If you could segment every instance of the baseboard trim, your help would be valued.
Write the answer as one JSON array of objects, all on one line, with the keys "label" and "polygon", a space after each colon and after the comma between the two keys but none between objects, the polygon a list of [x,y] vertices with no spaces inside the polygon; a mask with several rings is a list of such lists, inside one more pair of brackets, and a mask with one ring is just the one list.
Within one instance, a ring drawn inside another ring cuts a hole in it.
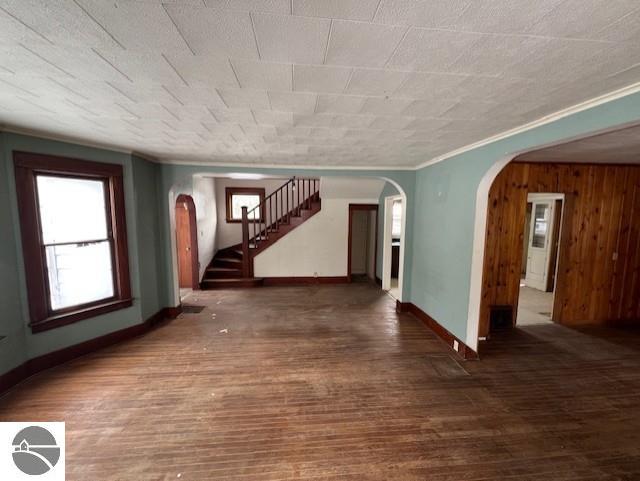
[{"label": "baseboard trim", "polygon": [[0,396],[17,384],[26,379],[40,372],[64,363],[76,358],[146,333],[159,323],[167,319],[175,319],[183,309],[179,306],[164,308],[142,323],[132,326],[52,352],[37,357],[29,360],[5,374],[0,375]]},{"label": "baseboard trim", "polygon": [[263,286],[296,285],[325,284],[337,284],[348,283],[348,276],[336,276],[332,277],[263,277]]},{"label": "baseboard trim", "polygon": [[434,319],[413,303],[396,301],[396,312],[409,313],[421,321],[429,328],[453,350],[453,342],[457,340],[458,344],[457,353],[466,360],[478,360],[478,354]]}]

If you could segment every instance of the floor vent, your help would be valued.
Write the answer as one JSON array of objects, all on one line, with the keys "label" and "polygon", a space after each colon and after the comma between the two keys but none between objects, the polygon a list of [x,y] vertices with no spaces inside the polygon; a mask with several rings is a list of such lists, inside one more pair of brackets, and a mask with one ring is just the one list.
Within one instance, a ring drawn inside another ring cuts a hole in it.
[{"label": "floor vent", "polygon": [[204,306],[194,305],[187,305],[183,304],[182,307],[182,313],[185,314],[197,314],[201,313],[204,309]]},{"label": "floor vent", "polygon": [[508,305],[490,305],[490,331],[492,332],[500,330],[509,329],[513,327],[513,310],[512,306]]}]

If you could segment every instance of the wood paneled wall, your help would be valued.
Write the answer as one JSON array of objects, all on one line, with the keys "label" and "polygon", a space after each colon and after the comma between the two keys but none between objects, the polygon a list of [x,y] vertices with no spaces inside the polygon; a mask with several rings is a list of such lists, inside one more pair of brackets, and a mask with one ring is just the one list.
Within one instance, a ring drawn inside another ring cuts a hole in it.
[{"label": "wood paneled wall", "polygon": [[561,243],[559,247],[558,271],[553,320],[565,325],[598,324],[609,322],[637,322],[640,317],[640,166],[511,162],[498,176],[490,189],[483,277],[483,288],[480,315],[480,336],[487,336],[489,329],[489,313],[491,305],[512,305],[515,313],[517,309],[528,193],[565,193]]}]

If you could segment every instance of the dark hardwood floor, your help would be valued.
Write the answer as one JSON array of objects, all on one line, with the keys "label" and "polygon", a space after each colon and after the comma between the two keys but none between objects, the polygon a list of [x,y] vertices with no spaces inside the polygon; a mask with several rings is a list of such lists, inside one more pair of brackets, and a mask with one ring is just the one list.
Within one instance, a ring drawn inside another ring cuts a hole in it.
[{"label": "dark hardwood floor", "polygon": [[599,481],[640,479],[640,337],[638,330],[601,330],[595,335],[554,325],[532,326],[499,335],[481,350],[482,361],[461,362],[424,326],[408,314],[395,314],[395,302],[372,285],[360,283],[351,285],[287,287],[197,292],[187,302],[206,307],[200,314],[185,314],[141,337],[76,360],[27,380],[0,399],[0,420],[34,420],[67,421],[67,480],[327,480],[469,481],[490,480]]}]

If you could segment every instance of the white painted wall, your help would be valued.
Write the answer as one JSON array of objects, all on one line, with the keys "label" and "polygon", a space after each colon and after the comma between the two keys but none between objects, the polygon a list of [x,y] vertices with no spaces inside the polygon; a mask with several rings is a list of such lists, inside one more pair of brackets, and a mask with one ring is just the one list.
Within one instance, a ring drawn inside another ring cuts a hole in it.
[{"label": "white painted wall", "polygon": [[362,199],[370,199],[376,196],[376,200],[372,203],[376,204],[386,181],[380,179],[362,178],[352,177],[348,178],[342,177],[321,177],[320,182],[320,194],[322,199],[327,199],[331,198],[340,199],[354,199],[354,203],[367,203]]},{"label": "white painted wall", "polygon": [[198,250],[199,272],[199,279],[202,279],[205,271],[210,262],[217,251],[217,235],[216,198],[216,186],[213,178],[201,177],[194,177],[193,182],[193,190],[192,195],[196,209]]},{"label": "white painted wall", "polygon": [[254,272],[257,277],[309,277],[318,276],[322,277],[347,276],[349,203],[378,203],[379,192],[370,198],[322,198],[322,210],[257,256],[254,263]]},{"label": "white painted wall", "polygon": [[240,223],[226,223],[226,187],[257,187],[265,189],[266,197],[287,182],[287,178],[253,180],[222,178],[215,178],[215,185],[217,205],[217,216],[218,220],[217,227],[217,240],[218,248],[221,249],[235,245],[242,242],[242,232]]}]

